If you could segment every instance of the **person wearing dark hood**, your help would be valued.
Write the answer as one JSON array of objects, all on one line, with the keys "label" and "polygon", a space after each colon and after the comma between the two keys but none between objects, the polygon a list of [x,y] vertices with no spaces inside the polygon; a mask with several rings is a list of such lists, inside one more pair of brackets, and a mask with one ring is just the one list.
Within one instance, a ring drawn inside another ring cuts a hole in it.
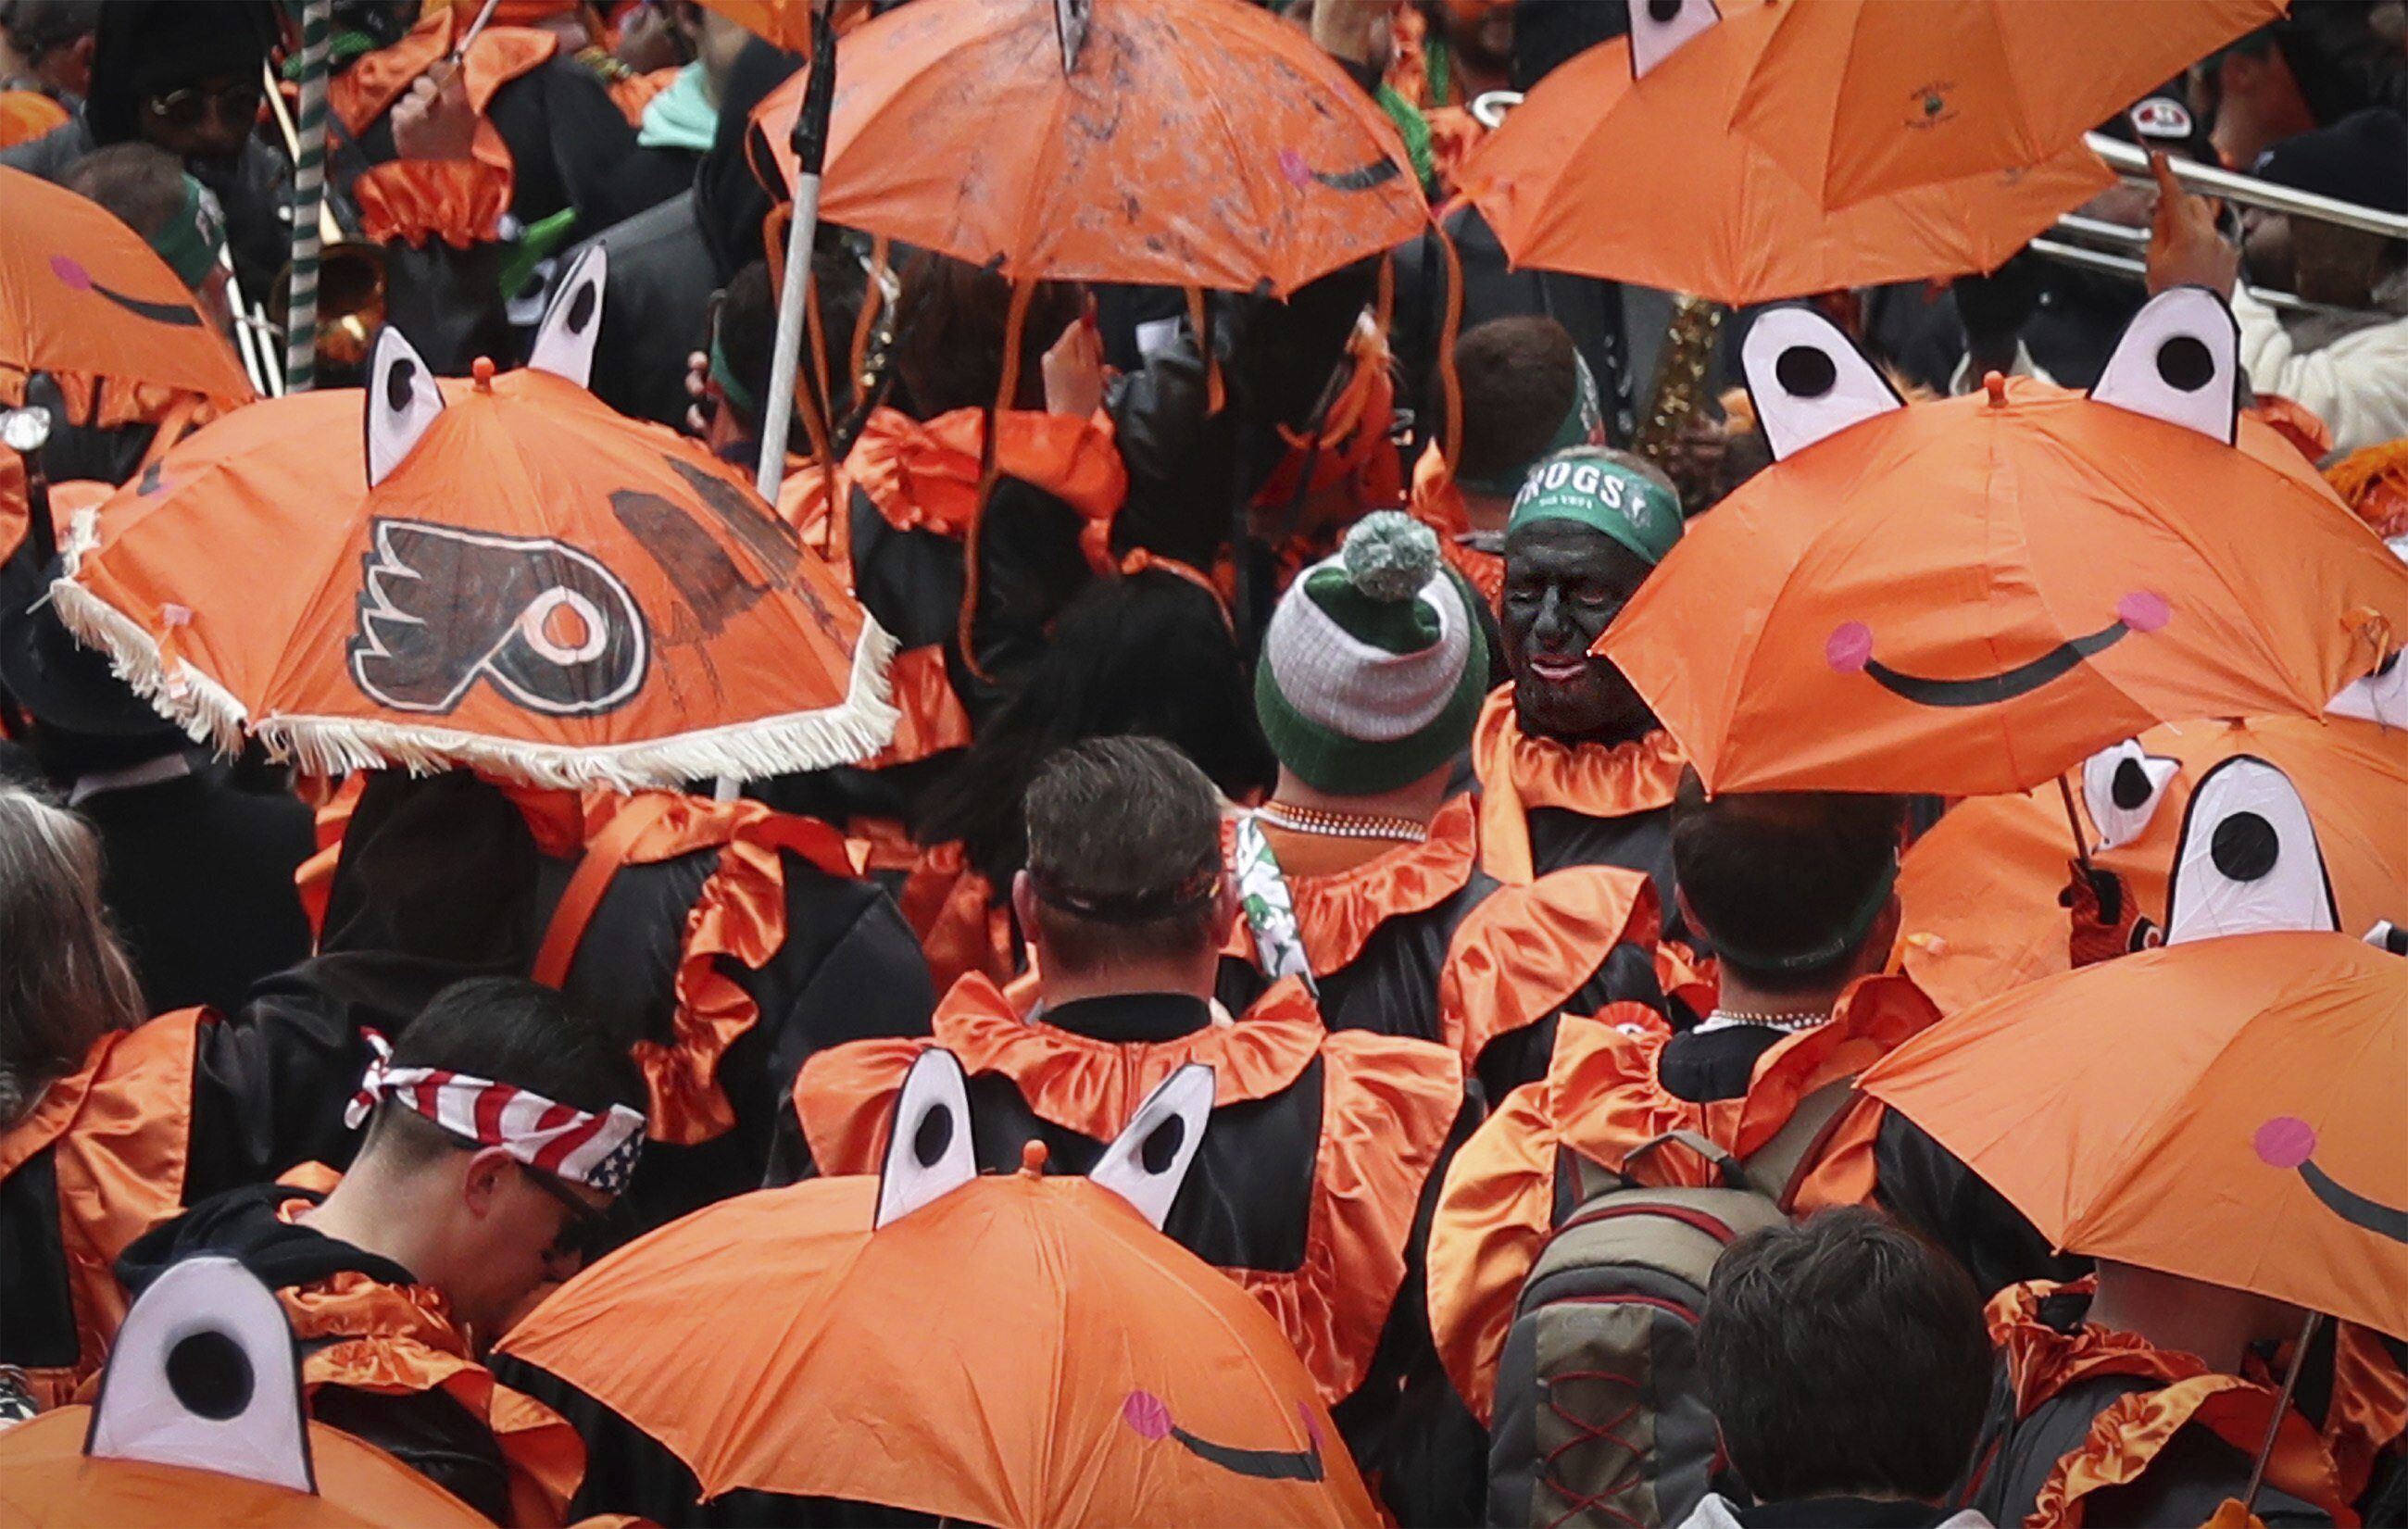
[{"label": "person wearing dark hood", "polygon": [[185,168],[214,194],[223,213],[237,282],[254,297],[265,294],[290,254],[284,209],[290,168],[283,157],[253,133],[265,92],[263,70],[275,32],[274,10],[265,0],[118,0],[101,8],[88,98],[81,116],[37,139],[0,153],[0,164],[55,180],[94,149],[126,141],[147,141],[182,160]]},{"label": "person wearing dark hood", "polygon": [[309,810],[294,797],[246,792],[112,674],[105,653],[76,644],[47,604],[0,619],[0,681],[35,720],[33,752],[71,806],[92,822],[104,849],[103,898],[127,949],[150,1013],[201,1005],[232,1010],[254,981],[307,958],[311,941],[293,877],[313,848]]},{"label": "person wearing dark hood", "polygon": [[501,1524],[560,1524],[583,1472],[584,1450],[566,1423],[539,1404],[495,1383],[480,1351],[542,1284],[568,1279],[586,1260],[641,1154],[643,1084],[634,1064],[605,1028],[565,1006],[557,993],[524,980],[480,978],[440,991],[398,1042],[369,1064],[346,1118],[366,1133],[350,1169],[335,1180],[247,1186],[211,1198],[141,1236],[116,1261],[119,1276],[134,1296],[182,1260],[209,1255],[233,1257],[278,1295],[300,1346],[301,1383],[310,1417],[380,1448]]},{"label": "person wearing dark hood", "polygon": [[1473,763],[1482,786],[1481,834],[1483,868],[1502,881],[1523,883],[1570,865],[1619,865],[1653,876],[1670,932],[1684,934],[1673,896],[1670,810],[1683,764],[1678,748],[1616,666],[1589,650],[1680,536],[1684,525],[1676,492],[1657,468],[1610,448],[1577,447],[1542,459],[1531,468],[1508,520],[1500,623],[1511,682],[1491,694],[1474,735]]}]

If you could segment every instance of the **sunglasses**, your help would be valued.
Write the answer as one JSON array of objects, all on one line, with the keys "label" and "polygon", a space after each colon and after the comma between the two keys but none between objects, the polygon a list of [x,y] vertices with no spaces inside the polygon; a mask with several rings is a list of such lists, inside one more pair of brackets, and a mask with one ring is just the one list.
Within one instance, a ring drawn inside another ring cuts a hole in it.
[{"label": "sunglasses", "polygon": [[212,113],[247,124],[257,116],[263,98],[263,85],[257,80],[239,80],[211,90],[194,85],[151,97],[145,103],[150,110],[170,125],[187,129],[200,126]]},{"label": "sunglasses", "polygon": [[617,1242],[618,1223],[614,1206],[597,1208],[580,1198],[564,1183],[549,1174],[522,1164],[522,1171],[534,1185],[567,1211],[567,1216],[545,1254],[547,1261],[575,1256],[582,1263],[592,1263]]}]

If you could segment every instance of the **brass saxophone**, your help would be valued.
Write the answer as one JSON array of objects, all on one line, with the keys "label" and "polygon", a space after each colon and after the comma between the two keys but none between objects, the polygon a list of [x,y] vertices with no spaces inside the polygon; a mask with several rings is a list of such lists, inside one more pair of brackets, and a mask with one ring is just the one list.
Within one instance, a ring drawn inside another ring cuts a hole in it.
[{"label": "brass saxophone", "polygon": [[1674,470],[1670,455],[1682,427],[1705,403],[1705,386],[1725,309],[1712,300],[1684,293],[1675,296],[1670,324],[1632,450],[1669,472]]}]

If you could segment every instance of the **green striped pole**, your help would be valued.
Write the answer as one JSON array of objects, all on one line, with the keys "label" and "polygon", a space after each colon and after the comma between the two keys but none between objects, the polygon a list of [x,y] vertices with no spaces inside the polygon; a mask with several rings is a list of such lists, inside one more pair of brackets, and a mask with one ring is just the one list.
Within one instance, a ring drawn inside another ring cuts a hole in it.
[{"label": "green striped pole", "polygon": [[313,384],[322,205],[324,197],[327,77],[333,0],[305,0],[302,8],[302,46],[299,103],[295,129],[297,154],[294,169],[291,276],[288,305],[285,378],[287,394],[308,391]]}]

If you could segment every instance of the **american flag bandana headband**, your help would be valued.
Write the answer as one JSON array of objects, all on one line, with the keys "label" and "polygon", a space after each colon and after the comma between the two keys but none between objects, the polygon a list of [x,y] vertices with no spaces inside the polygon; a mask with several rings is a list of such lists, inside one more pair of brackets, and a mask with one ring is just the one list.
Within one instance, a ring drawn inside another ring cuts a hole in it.
[{"label": "american flag bandana headband", "polygon": [[344,1115],[348,1129],[362,1126],[380,1099],[389,1098],[449,1131],[484,1146],[497,1147],[529,1166],[615,1195],[624,1190],[641,1152],[646,1117],[621,1105],[596,1115],[552,1101],[517,1087],[444,1069],[391,1066],[391,1048],[379,1034],[365,1032],[374,1056]]}]

